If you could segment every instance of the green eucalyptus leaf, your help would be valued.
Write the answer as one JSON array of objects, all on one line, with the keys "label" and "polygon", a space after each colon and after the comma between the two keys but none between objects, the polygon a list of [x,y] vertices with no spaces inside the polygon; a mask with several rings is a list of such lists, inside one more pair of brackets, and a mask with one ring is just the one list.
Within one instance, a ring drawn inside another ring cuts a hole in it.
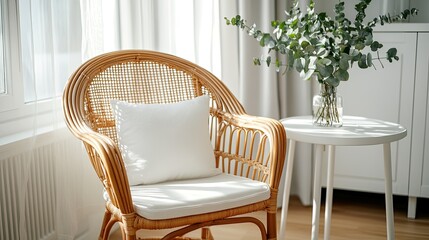
[{"label": "green eucalyptus leaf", "polygon": [[352,56],[352,61],[355,61],[356,62],[360,60],[362,56],[362,53],[357,51],[357,54]]},{"label": "green eucalyptus leaf", "polygon": [[300,49],[296,49],[294,52],[294,57],[295,59],[299,59],[305,56],[304,52]]},{"label": "green eucalyptus leaf", "polygon": [[324,65],[329,65],[333,62],[329,59],[327,58],[324,58],[317,60],[317,64]]},{"label": "green eucalyptus leaf", "polygon": [[367,60],[367,59],[365,54],[362,54],[360,59],[358,61],[358,66],[363,69],[369,68],[368,67],[366,60]]},{"label": "green eucalyptus leaf", "polygon": [[301,47],[304,49],[311,44],[306,40],[302,40],[304,41],[301,41]]},{"label": "green eucalyptus leaf", "polygon": [[226,17],[224,17],[225,22],[226,20],[226,25],[231,25],[231,21]]},{"label": "green eucalyptus leaf", "polygon": [[339,3],[335,4],[335,13],[340,13],[344,11],[344,2],[340,1]]},{"label": "green eucalyptus leaf", "polygon": [[331,75],[332,75],[334,69],[332,65],[326,65],[316,64],[316,67],[318,71],[322,77],[327,77]]},{"label": "green eucalyptus leaf", "polygon": [[254,65],[260,66],[261,64],[261,62],[259,58],[253,58],[253,61]]},{"label": "green eucalyptus leaf", "polygon": [[278,70],[282,64],[282,62],[278,59],[276,59],[275,65]]},{"label": "green eucalyptus leaf", "polygon": [[272,40],[272,36],[271,38],[270,34],[266,33],[264,34],[263,35],[260,41],[260,46],[264,47],[268,45],[269,45]]},{"label": "green eucalyptus leaf", "polygon": [[343,70],[348,70],[349,68],[349,63],[348,58],[344,58],[344,57],[340,59],[339,64],[339,68]]},{"label": "green eucalyptus leaf", "polygon": [[323,81],[330,85],[334,87],[338,87],[340,83],[340,80],[332,76],[329,77]]},{"label": "green eucalyptus leaf", "polygon": [[296,59],[295,58],[294,65],[294,66],[297,72],[301,72],[304,68],[304,67],[300,58]]},{"label": "green eucalyptus leaf", "polygon": [[353,48],[354,49],[351,49],[349,54],[351,57],[355,57],[355,56],[359,55],[359,51]]},{"label": "green eucalyptus leaf", "polygon": [[324,48],[319,48],[319,50],[318,50],[316,55],[319,57],[323,57],[327,55],[328,53],[328,51]]},{"label": "green eucalyptus leaf", "polygon": [[390,48],[387,52],[387,58],[389,62],[390,62],[394,61],[392,59],[398,60],[400,58],[398,57],[397,56],[397,49],[395,48]]},{"label": "green eucalyptus leaf", "polygon": [[370,34],[366,35],[365,40],[365,44],[366,46],[370,46],[373,42],[373,36],[370,32]]},{"label": "green eucalyptus leaf", "polygon": [[273,28],[277,28],[279,26],[279,22],[275,20],[273,20],[272,22],[271,20],[271,25]]},{"label": "green eucalyptus leaf", "polygon": [[268,56],[266,60],[266,63],[268,67],[270,66],[271,62],[271,56]]},{"label": "green eucalyptus leaf", "polygon": [[352,59],[352,56],[347,53],[343,52],[342,54],[341,52],[341,59],[347,60],[348,61]]},{"label": "green eucalyptus leaf", "polygon": [[287,62],[287,66],[290,68],[292,68],[294,64],[294,55],[292,51],[288,51],[287,54],[287,59],[286,57]]},{"label": "green eucalyptus leaf", "polygon": [[338,70],[334,73],[334,77],[339,80],[342,81],[347,81],[349,78],[349,73],[347,71],[340,69]]},{"label": "green eucalyptus leaf", "polygon": [[365,44],[363,43],[357,43],[355,47],[357,50],[363,50],[361,49],[365,48]]},{"label": "green eucalyptus leaf", "polygon": [[299,47],[299,42],[295,40],[294,40],[290,42],[289,47],[291,49],[293,49],[297,47],[298,45]]},{"label": "green eucalyptus leaf", "polygon": [[375,52],[376,51],[383,46],[383,45],[378,42],[379,41],[374,41],[370,46],[371,50]]},{"label": "green eucalyptus leaf", "polygon": [[287,48],[286,49],[286,44],[282,43],[279,43],[277,47],[279,52],[282,54],[286,54]]},{"label": "green eucalyptus leaf", "polygon": [[368,53],[367,56],[367,63],[368,67],[374,66],[373,65],[372,61],[372,57],[371,53]]},{"label": "green eucalyptus leaf", "polygon": [[309,45],[305,47],[304,51],[308,53],[313,53],[316,49],[316,47],[312,45]]}]

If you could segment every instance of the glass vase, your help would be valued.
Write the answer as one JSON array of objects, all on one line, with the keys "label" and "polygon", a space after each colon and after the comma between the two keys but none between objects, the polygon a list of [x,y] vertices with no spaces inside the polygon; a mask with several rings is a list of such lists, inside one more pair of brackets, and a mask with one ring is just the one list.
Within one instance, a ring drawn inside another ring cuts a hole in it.
[{"label": "glass vase", "polygon": [[313,96],[313,125],[327,127],[341,127],[343,124],[343,101],[342,97],[338,95],[336,87],[326,84],[322,83],[320,86],[320,94]]}]

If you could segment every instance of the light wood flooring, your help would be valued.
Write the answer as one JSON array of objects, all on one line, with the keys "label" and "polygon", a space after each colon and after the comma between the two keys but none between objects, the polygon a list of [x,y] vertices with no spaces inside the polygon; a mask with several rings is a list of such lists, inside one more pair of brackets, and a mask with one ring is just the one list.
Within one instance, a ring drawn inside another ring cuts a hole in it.
[{"label": "light wood flooring", "polygon": [[[331,225],[331,240],[358,240],[366,239],[371,240],[386,239],[386,232],[384,202],[384,195],[380,194],[363,193],[335,190],[334,195]],[[397,240],[429,240],[429,199],[418,199],[417,219],[409,219],[406,217],[407,209],[407,198],[394,196],[395,222],[395,235]],[[311,235],[311,207],[302,206],[297,197],[291,196],[286,228],[286,240],[295,240],[310,239]],[[250,224],[240,224],[236,225],[211,227],[211,230],[216,240],[255,240],[260,239],[259,233],[256,227]],[[323,239],[324,215],[323,201],[322,203],[319,239]],[[112,233],[110,240],[120,240],[121,238],[119,231]],[[265,222],[265,214],[262,212],[251,214]],[[198,237],[200,232],[193,232],[186,236],[193,237]],[[157,231],[150,231],[151,236],[164,233]],[[149,233],[140,231],[137,236]],[[278,223],[280,220],[280,211],[278,217]]]}]

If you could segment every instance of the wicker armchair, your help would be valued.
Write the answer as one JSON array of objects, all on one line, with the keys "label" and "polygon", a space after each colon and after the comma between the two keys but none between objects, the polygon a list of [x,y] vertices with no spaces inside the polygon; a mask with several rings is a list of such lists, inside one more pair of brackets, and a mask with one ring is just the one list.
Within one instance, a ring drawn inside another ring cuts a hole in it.
[{"label": "wicker armchair", "polygon": [[[224,84],[211,73],[195,64],[175,56],[152,51],[134,50],[126,50],[104,54],[91,59],[78,68],[70,78],[65,88],[63,98],[63,107],[67,124],[72,133],[83,142],[95,170],[108,195],[105,213],[99,239],[108,239],[109,233],[113,225],[118,222],[122,231],[123,239],[136,239],[136,232],[140,229],[175,229],[161,239],[188,239],[183,237],[187,232],[202,228],[202,239],[212,239],[208,226],[248,222],[253,223],[260,229],[262,239],[277,239],[276,226],[277,194],[283,167],[286,145],[286,135],[282,124],[275,120],[247,115],[242,106]],[[214,151],[216,166],[224,173],[245,177],[268,184],[270,192],[269,199],[246,205],[214,212],[185,216],[169,219],[149,219],[136,214],[125,165],[119,149],[115,123],[109,101],[113,99],[137,103],[173,103],[194,98],[202,95],[210,95],[210,114],[208,127]],[[238,215],[264,210],[267,214],[267,227],[257,219]]]}]

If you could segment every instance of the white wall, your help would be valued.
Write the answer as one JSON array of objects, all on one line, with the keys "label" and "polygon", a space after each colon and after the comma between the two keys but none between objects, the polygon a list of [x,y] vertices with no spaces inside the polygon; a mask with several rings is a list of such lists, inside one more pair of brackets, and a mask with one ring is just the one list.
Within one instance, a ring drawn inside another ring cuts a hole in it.
[{"label": "white wall", "polygon": [[427,0],[410,0],[410,7],[414,7],[418,9],[419,9],[419,14],[415,17],[413,17],[412,22],[419,23],[429,23],[429,1]]}]

